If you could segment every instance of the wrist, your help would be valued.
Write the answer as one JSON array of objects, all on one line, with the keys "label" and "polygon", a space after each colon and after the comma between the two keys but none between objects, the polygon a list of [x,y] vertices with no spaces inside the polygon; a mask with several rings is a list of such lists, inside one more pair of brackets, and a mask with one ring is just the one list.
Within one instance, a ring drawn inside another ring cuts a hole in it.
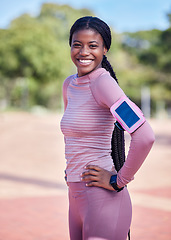
[{"label": "wrist", "polygon": [[115,191],[120,192],[122,190],[123,190],[124,187],[120,188],[117,184],[117,175],[112,175],[110,179],[110,184],[113,188]]}]

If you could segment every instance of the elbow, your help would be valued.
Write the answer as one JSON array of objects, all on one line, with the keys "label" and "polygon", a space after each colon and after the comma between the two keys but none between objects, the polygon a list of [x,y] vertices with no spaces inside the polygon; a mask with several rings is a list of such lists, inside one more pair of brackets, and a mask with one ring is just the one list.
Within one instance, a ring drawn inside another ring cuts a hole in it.
[{"label": "elbow", "polygon": [[153,131],[150,125],[146,122],[141,126],[143,127],[140,127],[135,133],[138,141],[139,140],[141,142],[142,146],[147,147],[147,146],[152,147],[153,143],[154,145],[155,140],[155,136]]},{"label": "elbow", "polygon": [[152,130],[150,133],[149,131],[149,133],[144,135],[143,143],[144,147],[147,147],[147,145],[150,149],[152,147],[155,141],[155,136]]},{"label": "elbow", "polygon": [[155,135],[150,125],[147,127],[149,127],[148,131],[149,135],[148,133],[148,139],[149,145],[153,146],[152,145],[154,144],[155,140]]},{"label": "elbow", "polygon": [[155,137],[154,133],[150,135],[148,140],[148,144],[152,146],[153,145],[155,141]]}]

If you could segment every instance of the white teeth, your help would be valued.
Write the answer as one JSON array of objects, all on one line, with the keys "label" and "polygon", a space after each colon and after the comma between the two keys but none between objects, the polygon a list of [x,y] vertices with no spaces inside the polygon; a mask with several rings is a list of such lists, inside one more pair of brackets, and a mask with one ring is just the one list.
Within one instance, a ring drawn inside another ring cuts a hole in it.
[{"label": "white teeth", "polygon": [[84,59],[80,60],[82,59],[78,60],[82,63],[89,63],[93,61],[91,60],[82,60]]}]

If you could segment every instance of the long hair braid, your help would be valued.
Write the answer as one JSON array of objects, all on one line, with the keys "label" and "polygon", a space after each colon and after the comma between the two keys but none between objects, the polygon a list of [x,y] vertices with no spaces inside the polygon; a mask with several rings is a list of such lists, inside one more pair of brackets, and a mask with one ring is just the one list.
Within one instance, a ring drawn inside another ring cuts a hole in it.
[{"label": "long hair braid", "polygon": [[118,83],[118,80],[114,71],[109,61],[108,61],[106,56],[104,55],[103,54],[102,67],[105,68],[109,73],[110,71],[110,75],[114,78],[117,83]]},{"label": "long hair braid", "polygon": [[[109,27],[105,22],[100,19],[96,17],[88,16],[84,16],[86,17],[79,18],[72,26],[70,30],[69,45],[71,46],[73,34],[78,31],[81,30],[87,29],[91,29],[99,33],[103,39],[105,47],[106,47],[107,51],[110,49],[111,43],[111,32]],[[117,127],[115,125],[114,130],[112,135],[111,144],[111,154],[115,167],[116,171],[119,171],[123,164],[125,160],[125,151],[124,132]],[[102,67],[106,69],[115,80],[118,84],[118,81],[114,71],[106,56],[104,54],[102,62]]]},{"label": "long hair braid", "polygon": [[[117,172],[120,170],[124,163],[125,159],[125,146],[124,131],[119,129],[116,125],[115,127],[112,134],[111,145],[111,154],[115,167],[115,168]],[[102,62],[102,67],[106,69],[115,80],[118,84],[118,80],[114,71],[109,61],[108,61],[106,56],[104,54]]]}]

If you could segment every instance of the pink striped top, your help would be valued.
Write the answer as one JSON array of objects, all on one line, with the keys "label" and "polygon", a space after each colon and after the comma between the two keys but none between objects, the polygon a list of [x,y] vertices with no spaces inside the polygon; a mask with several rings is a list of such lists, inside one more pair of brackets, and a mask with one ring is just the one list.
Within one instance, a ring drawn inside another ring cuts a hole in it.
[{"label": "pink striped top", "polygon": [[[120,88],[116,82],[104,68],[98,68],[98,69],[84,76],[80,77],[76,75],[69,76],[64,82],[63,87],[63,92],[65,111],[61,121],[61,129],[65,138],[65,155],[67,163],[66,169],[68,182],[77,182],[81,181],[80,174],[84,171],[84,167],[89,164],[97,165],[107,170],[115,172],[112,159],[110,154],[111,152],[111,138],[114,127],[115,120],[110,111],[110,107],[121,97],[125,95],[121,88]],[[149,141],[147,140],[149,144],[142,157],[139,158],[136,164],[135,159],[136,154],[134,138],[136,142],[136,132],[139,132],[139,128],[134,134],[131,134],[132,138],[133,149],[130,148],[126,162],[127,162],[126,166],[122,168],[118,174],[118,185],[123,186],[133,179],[135,173],[143,162],[151,147],[154,138],[153,137],[152,130],[146,122],[141,128],[145,128],[143,126],[148,126],[146,130],[149,134]],[[143,143],[143,139],[141,140],[139,133],[138,135],[138,146]],[[131,160],[132,171],[130,173],[130,166],[127,166]],[[145,148],[143,144],[141,148]],[[129,161],[129,154],[131,158]]]}]

